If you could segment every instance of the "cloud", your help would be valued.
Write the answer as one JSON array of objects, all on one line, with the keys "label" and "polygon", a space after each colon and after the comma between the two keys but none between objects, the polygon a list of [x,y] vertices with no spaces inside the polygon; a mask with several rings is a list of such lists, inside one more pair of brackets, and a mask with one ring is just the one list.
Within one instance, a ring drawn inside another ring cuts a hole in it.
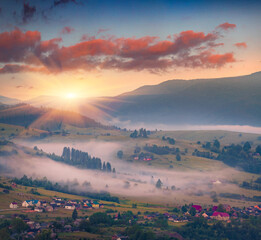
[{"label": "cloud", "polygon": [[[48,71],[43,67],[35,67],[27,65],[8,64],[7,64],[1,68],[0,69],[0,74],[12,73],[29,72],[36,72],[47,73]],[[21,85],[20,87],[22,87]]]},{"label": "cloud", "polygon": [[97,31],[97,35],[99,35],[99,34],[110,30],[111,29],[100,29]]},{"label": "cloud", "polygon": [[75,0],[54,0],[54,4],[53,5],[54,7],[65,4],[72,3],[77,4],[77,1]]},{"label": "cloud", "polygon": [[35,88],[32,86],[28,86],[18,85],[15,87],[19,89],[20,88],[26,88],[30,90]]},{"label": "cloud", "polygon": [[247,48],[247,44],[244,42],[238,42],[240,43],[235,43],[234,45],[239,48]]},{"label": "cloud", "polygon": [[69,34],[73,32],[74,30],[74,28],[67,26],[66,26],[62,29],[61,33],[64,34]]},{"label": "cloud", "polygon": [[218,25],[217,28],[225,30],[235,29],[236,28],[236,24],[233,24],[226,22],[225,23]]},{"label": "cloud", "polygon": [[36,7],[34,6],[30,6],[29,3],[24,3],[23,6],[22,18],[24,23],[27,23],[29,19],[30,20],[31,20],[35,14],[36,12]]},{"label": "cloud", "polygon": [[[95,38],[96,37],[86,35],[82,36],[81,42],[68,46],[61,46],[62,38],[56,38],[44,41],[41,38],[41,33],[37,31],[31,31],[23,32],[18,28],[12,31],[0,33],[0,63],[5,64],[0,73],[27,71],[31,70],[34,71],[57,73],[67,71],[83,70],[88,71],[98,69],[112,69],[122,71],[132,70],[137,71],[147,70],[154,73],[171,70],[178,67],[197,68],[219,68],[236,61],[233,52],[220,54],[216,52],[216,48],[225,44],[218,42],[222,36],[217,30],[209,33],[200,32],[196,32],[192,30],[184,31],[162,40],[156,36],[145,36],[138,38],[134,37],[126,38],[118,38],[115,36]],[[65,26],[65,32],[68,33],[73,30]]]}]

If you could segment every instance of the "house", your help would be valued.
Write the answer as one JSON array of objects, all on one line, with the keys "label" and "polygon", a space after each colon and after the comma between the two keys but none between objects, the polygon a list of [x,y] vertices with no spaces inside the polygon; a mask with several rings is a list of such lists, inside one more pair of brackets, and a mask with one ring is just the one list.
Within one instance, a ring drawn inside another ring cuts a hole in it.
[{"label": "house", "polygon": [[205,218],[208,218],[208,214],[204,213],[201,215]]},{"label": "house", "polygon": [[47,202],[45,201],[40,201],[41,205],[42,206],[46,207],[47,206]]},{"label": "house", "polygon": [[226,221],[229,220],[230,217],[228,213],[220,212],[214,212],[212,216],[210,217],[213,219]]},{"label": "house", "polygon": [[37,207],[41,206],[41,202],[38,200],[25,200],[22,204],[23,207],[37,206]]},{"label": "house", "polygon": [[92,202],[92,207],[96,209],[100,208],[99,207],[99,202],[95,201]]},{"label": "house", "polygon": [[16,202],[12,202],[10,205],[10,208],[18,208],[18,204]]},{"label": "house", "polygon": [[72,210],[76,209],[75,208],[75,205],[71,204],[66,204],[65,207],[65,209]]},{"label": "house", "polygon": [[92,204],[90,203],[84,203],[83,206],[83,208],[88,209],[92,208]]},{"label": "house", "polygon": [[192,205],[192,207],[196,209],[197,212],[201,212],[202,211],[202,207],[199,205]]},{"label": "house", "polygon": [[43,212],[43,208],[36,207],[34,210],[36,212]]}]

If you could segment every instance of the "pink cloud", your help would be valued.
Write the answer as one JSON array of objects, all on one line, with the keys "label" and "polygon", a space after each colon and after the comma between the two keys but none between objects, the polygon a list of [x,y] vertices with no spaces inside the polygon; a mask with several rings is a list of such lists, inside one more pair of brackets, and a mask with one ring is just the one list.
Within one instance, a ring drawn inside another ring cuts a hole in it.
[{"label": "pink cloud", "polygon": [[[163,40],[156,36],[145,36],[138,38],[134,37],[124,38],[117,38],[116,36],[96,38],[91,36],[84,35],[81,42],[66,47],[60,46],[62,39],[58,38],[42,41],[40,32],[36,31],[32,31],[22,32],[19,28],[9,32],[0,33],[0,63],[4,64],[4,67],[0,68],[0,73],[12,73],[28,71],[35,72],[47,72],[58,73],[64,71],[84,70],[87,71],[95,69],[114,69],[122,71],[129,70],[139,71],[146,70],[151,72],[164,71],[178,67],[199,68],[212,68],[221,67],[236,61],[233,53],[214,54],[214,49],[225,44],[218,42],[223,36],[216,31],[210,33],[198,32],[191,30],[181,32]],[[232,24],[226,25],[220,24],[218,28],[233,28]]]},{"label": "pink cloud", "polygon": [[236,28],[236,24],[233,24],[226,22],[225,23],[218,25],[217,29],[218,28],[225,30],[235,29]]},{"label": "pink cloud", "polygon": [[66,26],[62,29],[61,33],[64,34],[69,34],[73,32],[74,30],[74,28],[67,26]]},{"label": "pink cloud", "polygon": [[240,43],[235,43],[234,45],[239,48],[247,48],[247,44],[244,42],[238,42]]}]

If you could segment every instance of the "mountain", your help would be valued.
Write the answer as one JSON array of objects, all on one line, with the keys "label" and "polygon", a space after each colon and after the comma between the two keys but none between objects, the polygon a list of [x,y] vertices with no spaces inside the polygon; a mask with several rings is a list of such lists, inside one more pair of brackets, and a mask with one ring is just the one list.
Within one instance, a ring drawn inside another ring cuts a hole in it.
[{"label": "mountain", "polygon": [[9,98],[4,96],[0,96],[0,103],[8,105],[12,105],[20,103],[21,101],[17,99],[13,98]]},{"label": "mountain", "polygon": [[131,92],[122,94],[116,97],[104,99],[96,100],[95,104],[112,119],[116,118],[121,121],[130,121],[133,123],[169,124],[178,125],[182,124],[203,125],[244,125],[261,126],[261,71],[250,75],[234,77],[210,79],[180,80],[171,80],[163,82],[157,85],[143,86]]},{"label": "mountain", "polygon": [[61,130],[64,125],[69,125],[81,128],[96,127],[107,128],[107,127],[97,122],[90,118],[81,115],[81,114],[69,111],[66,111],[49,108],[37,108],[32,106],[28,104],[17,104],[19,105],[10,106],[0,109],[0,123],[4,123],[22,126],[35,128],[45,130],[50,130],[54,131]]}]

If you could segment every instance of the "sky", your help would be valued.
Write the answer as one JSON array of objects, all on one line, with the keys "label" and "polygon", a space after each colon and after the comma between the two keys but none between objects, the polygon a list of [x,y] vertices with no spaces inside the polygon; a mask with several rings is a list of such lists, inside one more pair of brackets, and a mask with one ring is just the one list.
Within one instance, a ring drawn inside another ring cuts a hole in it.
[{"label": "sky", "polygon": [[245,75],[260,71],[261,63],[261,38],[260,23],[261,1],[231,1],[154,0],[148,1],[112,0],[48,0],[44,1],[36,0],[0,0],[0,95],[26,100],[42,95],[77,97],[87,97],[114,96],[137,88],[144,85],[150,85],[173,79],[212,78]]}]

